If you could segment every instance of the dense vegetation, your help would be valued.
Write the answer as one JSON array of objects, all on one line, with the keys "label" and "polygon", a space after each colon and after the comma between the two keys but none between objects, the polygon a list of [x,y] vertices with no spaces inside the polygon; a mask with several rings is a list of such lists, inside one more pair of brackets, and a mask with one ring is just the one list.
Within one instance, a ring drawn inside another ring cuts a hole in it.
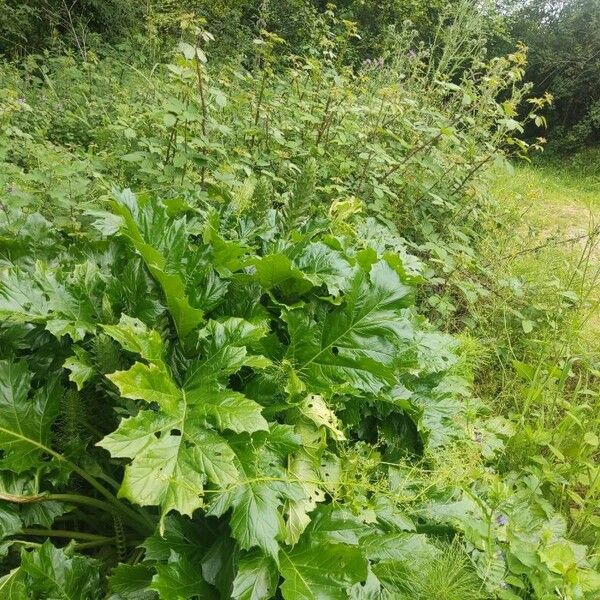
[{"label": "dense vegetation", "polygon": [[578,234],[571,251],[558,254],[542,223],[522,221],[523,175],[509,163],[538,149],[525,132],[544,125],[549,99],[524,82],[527,50],[518,44],[504,56],[489,56],[487,35],[502,35],[501,18],[474,3],[372,2],[199,2],[17,2],[1,0],[0,126],[0,598],[293,600],[599,598],[600,590],[599,360],[593,334],[583,335],[597,308],[596,230]]},{"label": "dense vegetation", "polygon": [[[501,0],[504,8],[510,16],[507,21],[508,38],[512,41],[521,40],[530,48],[527,78],[534,82],[539,95],[551,89],[554,100],[549,116],[551,149],[558,153],[569,153],[600,141],[600,0],[572,0],[567,2],[542,0]],[[504,42],[498,49],[508,47]]]}]

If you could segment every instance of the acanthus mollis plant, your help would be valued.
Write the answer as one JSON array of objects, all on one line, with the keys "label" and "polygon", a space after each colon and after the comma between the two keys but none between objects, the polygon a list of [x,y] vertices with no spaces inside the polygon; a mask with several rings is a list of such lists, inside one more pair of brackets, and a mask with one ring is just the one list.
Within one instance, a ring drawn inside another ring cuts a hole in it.
[{"label": "acanthus mollis plant", "polygon": [[77,243],[64,239],[65,252],[24,258],[21,252],[3,266],[0,284],[0,441],[2,553],[8,573],[0,582],[1,598],[148,598],[325,599],[410,596],[410,555],[433,558],[438,552],[406,514],[389,468],[403,458],[417,456],[462,434],[464,382],[451,371],[456,361],[453,338],[429,330],[412,305],[418,277],[394,233],[373,235],[352,226],[353,203],[335,203],[328,212],[315,210],[313,163],[308,162],[293,191],[282,197],[274,209],[269,186],[262,179],[234,192],[211,187],[211,201],[137,199],[129,190],[116,195],[109,212],[95,211]]}]

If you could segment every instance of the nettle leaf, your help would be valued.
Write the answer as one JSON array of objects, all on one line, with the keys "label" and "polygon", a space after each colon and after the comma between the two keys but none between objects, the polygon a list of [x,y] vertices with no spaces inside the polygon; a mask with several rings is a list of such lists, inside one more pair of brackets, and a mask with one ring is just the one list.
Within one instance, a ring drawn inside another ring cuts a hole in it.
[{"label": "nettle leaf", "polygon": [[37,464],[44,447],[48,446],[51,433],[51,426],[58,413],[61,389],[56,381],[50,383],[45,387],[38,389],[30,397],[31,376],[25,362],[0,361],[0,442],[4,456],[0,463],[2,467],[20,473]]},{"label": "nettle leaf", "polygon": [[69,556],[65,550],[55,548],[50,541],[46,541],[42,546],[32,552],[22,551],[20,569],[27,590],[32,594],[28,598],[58,598],[66,600],[90,600],[99,599],[103,596],[100,584],[100,574],[97,562],[84,556],[78,555]]},{"label": "nettle leaf", "polygon": [[302,310],[286,310],[282,316],[288,325],[291,342],[286,356],[297,365],[298,372],[312,388],[329,392],[332,386],[349,387],[375,393],[394,382],[402,360],[410,348],[414,328],[403,309],[411,303],[412,289],[402,283],[396,272],[383,260],[372,265],[369,273],[357,267],[348,292],[344,296],[342,306],[320,312],[315,320]]},{"label": "nettle leaf", "polygon": [[140,206],[131,192],[125,189],[113,204],[113,211],[123,219],[122,230],[144,261],[149,271],[162,288],[168,309],[172,317],[180,337],[185,337],[200,324],[203,318],[203,310],[191,306],[186,291],[185,281],[182,275],[182,266],[184,249],[187,244],[187,237],[184,220],[175,221],[169,220],[165,210],[147,203]]}]

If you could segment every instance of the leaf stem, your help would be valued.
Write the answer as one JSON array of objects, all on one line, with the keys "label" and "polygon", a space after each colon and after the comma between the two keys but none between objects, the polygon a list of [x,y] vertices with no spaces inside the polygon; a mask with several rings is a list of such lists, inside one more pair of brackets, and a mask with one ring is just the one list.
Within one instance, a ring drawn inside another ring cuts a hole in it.
[{"label": "leaf stem", "polygon": [[79,539],[100,542],[98,541],[107,542],[112,540],[115,538],[84,532],[80,532],[72,530],[58,530],[39,528],[23,528],[20,533],[26,535],[39,536],[56,537],[72,539]]},{"label": "leaf stem", "polygon": [[86,471],[71,461],[63,455],[44,445],[21,434],[2,427],[0,427],[0,432],[4,433],[33,445],[54,458],[58,461],[66,464],[76,473],[86,481],[103,496],[119,512],[129,520],[136,524],[140,532],[147,534],[154,530],[155,525],[149,518],[139,514],[125,505],[120,501],[105,487],[95,478],[87,473]]}]

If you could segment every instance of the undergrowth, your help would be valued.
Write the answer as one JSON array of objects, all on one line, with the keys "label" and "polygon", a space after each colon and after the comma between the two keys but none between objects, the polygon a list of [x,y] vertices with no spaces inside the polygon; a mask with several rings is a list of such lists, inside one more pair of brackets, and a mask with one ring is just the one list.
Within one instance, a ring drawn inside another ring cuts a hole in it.
[{"label": "undergrowth", "polygon": [[531,98],[522,78],[527,52],[521,47],[505,58],[486,59],[483,14],[464,0],[444,15],[432,46],[424,45],[406,23],[386,56],[357,65],[350,55],[358,26],[339,18],[331,4],[314,18],[318,34],[306,52],[293,53],[285,40],[265,30],[240,56],[212,54],[215,41],[208,24],[188,13],[172,19],[181,28],[168,53],[154,28],[111,47],[90,39],[84,55],[62,48],[0,65],[0,526],[3,573],[0,598],[100,598],[371,599],[596,598],[598,593],[597,364],[577,348],[581,315],[593,309],[592,242],[580,250],[580,260],[561,259],[548,281],[539,258],[553,244],[544,237],[535,248],[515,208],[489,191],[490,169],[511,177],[507,157],[525,156],[531,148],[520,136],[526,123],[541,125],[549,97]]}]

